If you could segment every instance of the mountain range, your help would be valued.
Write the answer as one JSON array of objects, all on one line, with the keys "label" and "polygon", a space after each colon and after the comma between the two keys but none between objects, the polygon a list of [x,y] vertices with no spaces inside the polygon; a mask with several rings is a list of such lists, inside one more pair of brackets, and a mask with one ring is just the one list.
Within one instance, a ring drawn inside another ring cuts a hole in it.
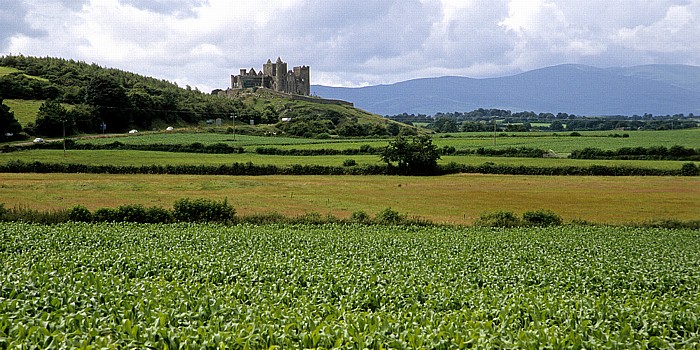
[{"label": "mountain range", "polygon": [[565,113],[589,116],[651,114],[658,115],[700,113],[700,67],[684,65],[648,65],[628,67],[599,68],[582,65],[567,64],[538,69],[510,76],[480,79],[451,76],[416,79],[388,85],[381,85],[356,88],[331,87],[316,85],[312,86],[312,94],[326,98],[346,100],[354,103],[356,107],[381,115],[394,115],[403,113],[432,115],[439,112],[469,111],[480,108],[496,108],[510,110],[514,112],[523,111]]}]

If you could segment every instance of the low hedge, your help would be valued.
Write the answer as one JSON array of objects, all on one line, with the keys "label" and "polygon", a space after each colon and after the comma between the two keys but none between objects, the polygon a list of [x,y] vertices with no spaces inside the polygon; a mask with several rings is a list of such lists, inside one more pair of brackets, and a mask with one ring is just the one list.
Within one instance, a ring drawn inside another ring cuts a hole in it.
[{"label": "low hedge", "polygon": [[[314,165],[293,165],[284,167],[273,165],[256,165],[252,163],[233,163],[229,165],[154,165],[132,166],[72,164],[33,162],[26,162],[14,160],[0,165],[0,173],[86,173],[109,174],[161,174],[184,175],[244,175],[248,176],[267,175],[397,175],[402,174],[397,167],[382,165],[330,166]],[[697,168],[693,163],[684,164],[682,168],[676,169],[661,169],[595,165],[591,166],[571,166],[549,167],[502,165],[487,163],[479,165],[468,165],[453,163],[439,165],[434,173],[428,175],[442,175],[462,173],[498,174],[507,175],[585,176],[696,176]]]}]

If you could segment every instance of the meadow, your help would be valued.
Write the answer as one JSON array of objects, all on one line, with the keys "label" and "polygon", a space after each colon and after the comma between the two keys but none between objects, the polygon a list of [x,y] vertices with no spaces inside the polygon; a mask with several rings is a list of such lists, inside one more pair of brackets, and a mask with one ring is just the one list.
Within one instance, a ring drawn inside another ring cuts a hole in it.
[{"label": "meadow", "polygon": [[386,208],[390,208],[408,216],[427,219],[437,223],[458,224],[471,224],[484,213],[505,210],[520,214],[532,210],[549,209],[562,216],[566,222],[581,220],[604,224],[624,224],[667,219],[684,220],[698,220],[698,199],[700,195],[700,183],[697,177],[580,177],[487,175],[469,174],[434,177],[375,176],[236,176],[64,174],[0,174],[0,203],[4,201],[6,208],[23,207],[41,210],[59,210],[82,204],[92,210],[130,204],[169,207],[177,200],[185,197],[194,198],[227,199],[240,215],[272,213],[294,216],[313,212],[347,219],[354,211],[364,211],[372,215]]},{"label": "meadow", "polygon": [[[594,147],[605,149],[616,149],[624,147],[638,147],[661,146],[670,147],[676,145],[694,148],[700,147],[700,129],[689,129],[688,130],[644,131],[580,132],[581,136],[569,136],[569,133],[547,133],[541,132],[513,133],[498,137],[494,146],[492,133],[462,133],[435,135],[433,141],[438,147],[451,146],[458,150],[482,148],[526,147],[549,150],[566,155],[573,150]],[[271,146],[282,148],[313,149],[327,148],[332,149],[355,149],[363,145],[374,147],[385,147],[389,139],[310,139],[275,136],[234,135],[221,133],[199,132],[174,133],[148,133],[119,137],[101,138],[78,140],[78,142],[101,144],[111,143],[116,141],[126,144],[186,144],[198,142],[206,145],[220,143],[241,146],[253,152],[256,147]],[[625,132],[629,137],[611,137],[608,135],[621,135]]]},{"label": "meadow", "polygon": [[70,224],[39,226],[16,223],[1,223],[0,259],[4,273],[0,277],[0,348],[152,348],[165,349],[235,348],[246,349],[309,348],[377,349],[538,348],[681,348],[694,349],[700,346],[700,268],[700,238],[697,231],[680,230],[572,227],[518,229],[381,227],[377,226],[232,226],[200,225]]}]

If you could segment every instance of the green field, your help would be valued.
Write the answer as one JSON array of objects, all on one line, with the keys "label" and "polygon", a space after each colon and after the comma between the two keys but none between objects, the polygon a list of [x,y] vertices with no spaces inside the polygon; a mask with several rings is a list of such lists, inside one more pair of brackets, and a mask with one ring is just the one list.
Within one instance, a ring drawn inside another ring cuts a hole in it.
[{"label": "green field", "polygon": [[544,229],[461,229],[342,226],[255,226],[87,224],[36,226],[18,223],[1,223],[0,328],[0,348],[149,348],[166,349],[235,348],[265,349],[318,348],[368,349],[549,348],[681,348],[694,349],[700,346],[700,268],[700,238],[697,231],[571,227]]},{"label": "green field", "polygon": [[[254,153],[232,154],[201,154],[145,151],[103,150],[69,150],[64,157],[63,150],[31,150],[27,151],[8,153],[0,153],[0,163],[16,160],[27,162],[37,161],[48,163],[53,163],[126,166],[131,165],[137,166],[144,165],[216,165],[251,162],[258,165],[290,166],[296,164],[331,166],[341,166],[346,159],[354,159],[359,165],[382,164],[378,155],[342,155],[320,156],[298,156],[262,155]],[[477,165],[491,163],[502,165],[516,165],[545,167],[602,165],[607,166],[621,166],[641,168],[666,169],[680,169],[685,161],[608,160],[587,160],[548,158],[527,158],[472,156],[443,156],[438,163],[443,165],[453,161],[460,164]]]},{"label": "green field", "polygon": [[[573,150],[594,147],[605,149],[616,149],[624,147],[640,147],[661,146],[670,147],[676,145],[700,149],[700,129],[690,129],[688,130],[654,131],[624,131],[631,137],[608,137],[607,134],[622,133],[617,131],[603,132],[581,132],[582,136],[572,137],[565,133],[558,133],[556,137],[551,133],[517,133],[510,136],[497,138],[496,146],[493,145],[493,136],[486,133],[463,133],[444,135],[434,135],[433,141],[438,147],[451,146],[458,150],[483,148],[528,147],[554,151],[558,153],[568,154]],[[292,148],[315,149],[323,148],[340,149],[358,148],[362,145],[377,147],[385,147],[389,139],[338,139],[324,140],[282,137],[270,137],[243,135],[236,135],[234,140],[232,134],[210,133],[149,133],[136,136],[80,140],[77,142],[104,144],[117,141],[127,144],[185,144],[197,142],[204,144],[224,143],[241,146],[252,150],[256,147],[265,146],[273,146],[281,148]]]},{"label": "green field", "polygon": [[8,75],[8,74],[20,72],[20,70],[10,67],[0,66],[0,76]]},{"label": "green field", "polygon": [[187,197],[226,200],[242,215],[260,214],[274,212],[289,216],[301,215],[312,212],[348,219],[354,211],[364,211],[372,215],[388,207],[408,216],[427,219],[437,223],[460,224],[471,224],[483,213],[506,210],[521,214],[527,211],[549,209],[560,215],[568,222],[579,220],[608,224],[624,224],[666,219],[683,220],[699,220],[700,179],[696,177],[563,177],[552,176],[452,175],[436,177],[370,176],[234,176],[69,174],[0,174],[0,203],[4,202],[6,208],[24,207],[42,210],[63,209],[82,204],[92,210],[129,204],[140,204],[147,206],[171,207],[176,200]]},{"label": "green field", "polygon": [[34,123],[36,120],[37,114],[41,105],[43,104],[44,100],[28,100],[10,99],[6,99],[2,102],[8,106],[13,113],[14,113],[15,117],[24,128],[30,122]]}]

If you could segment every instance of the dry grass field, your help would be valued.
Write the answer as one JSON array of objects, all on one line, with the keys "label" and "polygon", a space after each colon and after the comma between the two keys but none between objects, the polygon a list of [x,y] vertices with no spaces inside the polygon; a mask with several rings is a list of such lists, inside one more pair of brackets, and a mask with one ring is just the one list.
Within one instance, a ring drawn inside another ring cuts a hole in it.
[{"label": "dry grass field", "polygon": [[436,177],[362,176],[263,176],[259,177],[195,176],[67,174],[0,174],[0,200],[6,207],[21,206],[40,210],[65,208],[80,204],[92,209],[130,204],[169,207],[178,199],[183,197],[220,199],[227,198],[240,214],[266,213],[275,212],[287,215],[297,215],[313,212],[347,218],[352,212],[362,210],[372,215],[388,207],[410,216],[420,217],[441,223],[470,224],[483,213],[506,209],[519,214],[527,210],[551,209],[568,221],[580,219],[597,223],[620,224],[660,219],[695,220],[700,219],[700,177],[575,177],[472,175],[456,175]]}]

